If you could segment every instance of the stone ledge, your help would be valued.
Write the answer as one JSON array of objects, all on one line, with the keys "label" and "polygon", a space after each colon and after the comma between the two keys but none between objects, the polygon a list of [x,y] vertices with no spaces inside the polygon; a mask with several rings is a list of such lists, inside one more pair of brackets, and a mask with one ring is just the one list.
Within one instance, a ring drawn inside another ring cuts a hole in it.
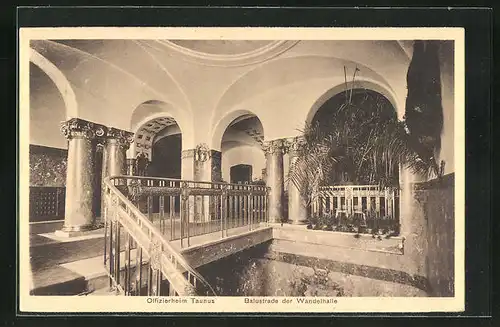
[{"label": "stone ledge", "polygon": [[314,244],[342,248],[357,249],[372,252],[379,252],[397,255],[402,255],[404,252],[404,237],[398,236],[397,237],[383,238],[380,240],[367,234],[359,234],[359,237],[355,237],[356,234],[343,232],[316,230],[307,229],[302,225],[288,225],[272,224],[273,230],[273,239],[279,239],[299,242],[305,244]]}]

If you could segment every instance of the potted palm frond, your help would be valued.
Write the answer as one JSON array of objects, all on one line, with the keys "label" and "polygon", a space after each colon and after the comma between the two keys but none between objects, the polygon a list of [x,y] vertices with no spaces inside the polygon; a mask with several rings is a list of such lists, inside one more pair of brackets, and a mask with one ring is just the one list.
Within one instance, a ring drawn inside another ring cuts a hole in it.
[{"label": "potted palm frond", "polygon": [[[378,93],[351,88],[337,96],[340,100],[332,104],[335,108],[313,123],[307,124],[302,132],[302,140],[297,149],[297,157],[289,169],[289,179],[299,190],[308,209],[313,201],[321,199],[320,186],[351,183],[358,184],[377,184],[384,187],[399,187],[398,172],[400,164],[409,168],[415,173],[428,178],[432,175],[442,176],[444,163],[438,164],[435,155],[440,146],[440,135],[442,127],[442,109],[440,101],[439,66],[436,53],[437,49],[434,42],[426,48],[418,41],[415,45],[415,53],[408,71],[408,94],[405,120],[400,121],[388,100]],[[378,235],[377,228],[373,225],[371,232]],[[426,124],[432,121],[427,129]]]}]

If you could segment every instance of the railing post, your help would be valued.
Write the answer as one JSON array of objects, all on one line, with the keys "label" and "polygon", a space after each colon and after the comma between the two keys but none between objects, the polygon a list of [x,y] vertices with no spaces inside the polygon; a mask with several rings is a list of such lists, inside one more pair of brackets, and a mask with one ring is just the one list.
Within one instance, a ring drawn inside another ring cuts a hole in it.
[{"label": "railing post", "polygon": [[[222,185],[221,204],[221,237],[224,238],[224,229],[227,228],[228,210],[228,185]],[[226,231],[226,235],[227,237],[227,233]]]},{"label": "railing post", "polygon": [[[180,239],[181,247],[183,247],[183,242],[185,230],[186,228],[187,240],[188,247],[189,245],[189,209],[189,190],[188,186],[186,182],[181,183],[181,211],[180,234]],[[186,227],[185,225],[187,225],[187,229]]]}]

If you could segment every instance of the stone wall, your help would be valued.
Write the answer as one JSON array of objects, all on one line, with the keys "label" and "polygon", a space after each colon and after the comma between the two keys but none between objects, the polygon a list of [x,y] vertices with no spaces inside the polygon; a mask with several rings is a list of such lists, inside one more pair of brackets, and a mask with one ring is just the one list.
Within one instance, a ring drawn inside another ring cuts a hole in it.
[{"label": "stone wall", "polygon": [[30,169],[30,192],[29,196],[30,206],[30,222],[56,220],[60,219],[64,216],[65,198],[66,171],[67,165],[67,150],[36,145],[30,145],[30,157],[29,161]]},{"label": "stone wall", "polygon": [[427,235],[426,264],[426,274],[433,296],[454,296],[454,252],[455,230],[454,207],[454,174],[445,175],[441,180],[435,180],[415,185],[415,198],[420,207],[415,213],[421,214],[426,223]]},{"label": "stone wall", "polygon": [[30,145],[30,157],[29,161],[30,165],[30,186],[43,187],[64,187],[66,182],[67,154],[67,150],[49,147],[34,145]]},{"label": "stone wall", "polygon": [[[221,236],[218,233],[214,240],[182,250],[182,254],[191,265],[195,268],[221,259],[244,250],[271,240],[273,236],[272,228],[268,227],[269,228],[262,228],[254,231],[250,231],[228,237],[222,240],[218,238]],[[241,229],[247,229],[247,227],[242,227]],[[173,244],[178,245],[175,241]]]},{"label": "stone wall", "polygon": [[201,267],[198,270],[209,282],[215,289],[219,296],[342,296],[426,296],[426,292],[414,286],[410,283],[401,283],[373,276],[364,276],[356,272],[338,268],[335,262],[328,260],[321,260],[311,257],[279,253],[273,251],[273,241],[261,244]]}]

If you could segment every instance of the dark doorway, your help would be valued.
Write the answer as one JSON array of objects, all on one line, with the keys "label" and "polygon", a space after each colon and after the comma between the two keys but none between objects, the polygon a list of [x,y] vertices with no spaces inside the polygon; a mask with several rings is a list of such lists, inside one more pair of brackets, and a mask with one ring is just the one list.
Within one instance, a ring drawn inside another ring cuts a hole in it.
[{"label": "dark doorway", "polygon": [[176,135],[172,135],[165,137],[154,143],[152,151],[152,159],[148,171],[149,176],[181,179],[181,153],[182,143],[181,134]]},{"label": "dark doorway", "polygon": [[[177,179],[181,179],[181,161],[182,139],[181,134],[167,136],[154,143],[152,150],[152,156],[148,171],[148,176],[168,178]],[[152,213],[158,213],[160,209],[159,204],[159,197],[152,197]],[[176,213],[180,212],[180,201],[179,197],[175,197],[174,204],[174,210]],[[165,208],[166,213],[170,210],[170,201],[166,199]]]},{"label": "dark doorway", "polygon": [[230,182],[233,183],[242,183],[242,184],[246,183],[250,183],[252,180],[252,165],[240,164],[238,165],[232,166],[230,169]]}]

